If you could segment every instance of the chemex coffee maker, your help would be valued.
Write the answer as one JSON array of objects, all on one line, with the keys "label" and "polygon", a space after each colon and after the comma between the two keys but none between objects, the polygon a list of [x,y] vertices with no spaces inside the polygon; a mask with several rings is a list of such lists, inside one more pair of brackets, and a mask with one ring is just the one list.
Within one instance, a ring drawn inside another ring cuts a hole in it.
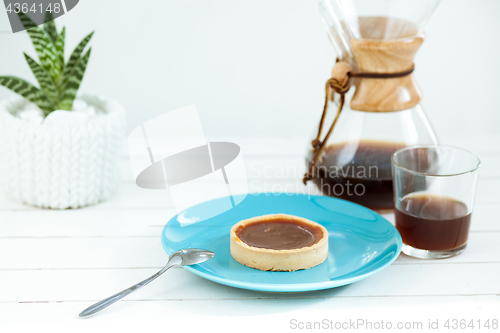
[{"label": "chemex coffee maker", "polygon": [[418,144],[437,144],[437,139],[420,105],[422,95],[412,74],[415,69],[413,57],[424,40],[423,27],[441,0],[320,0],[320,10],[337,55],[337,60],[325,88],[326,92],[325,104],[318,131],[306,158],[308,167],[303,182],[312,181],[323,194],[333,196],[352,201],[378,211],[392,210],[394,206],[391,167],[391,156],[397,149]]}]

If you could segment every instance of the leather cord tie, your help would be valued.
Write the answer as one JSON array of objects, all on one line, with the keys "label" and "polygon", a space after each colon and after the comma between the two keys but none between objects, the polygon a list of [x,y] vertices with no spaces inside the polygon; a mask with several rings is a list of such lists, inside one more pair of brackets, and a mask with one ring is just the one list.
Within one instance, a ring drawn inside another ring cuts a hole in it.
[{"label": "leather cord tie", "polygon": [[[343,108],[345,101],[345,94],[350,90],[350,78],[371,79],[386,79],[403,77],[411,74],[414,70],[414,65],[409,69],[405,71],[394,73],[378,73],[356,72],[352,72],[349,66],[337,59],[335,67],[339,64],[344,64],[345,68],[342,77],[331,78],[326,82],[325,89],[325,102],[319,126],[317,137],[311,142],[313,155],[308,169],[303,178],[304,185],[314,177],[314,170],[320,154],[328,140],[337,122]],[[320,140],[324,122],[326,116],[329,100],[334,100],[333,91],[340,95],[337,114],[323,141]]]}]

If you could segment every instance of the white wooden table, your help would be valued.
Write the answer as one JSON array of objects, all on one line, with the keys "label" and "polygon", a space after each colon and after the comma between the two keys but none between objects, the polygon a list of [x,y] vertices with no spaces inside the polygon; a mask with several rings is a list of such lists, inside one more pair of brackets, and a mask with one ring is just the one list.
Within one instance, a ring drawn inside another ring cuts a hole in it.
[{"label": "white wooden table", "polygon": [[[478,154],[483,164],[480,177],[468,246],[463,254],[447,260],[418,260],[402,255],[390,266],[369,278],[347,286],[323,291],[298,293],[266,293],[226,287],[199,277],[181,268],[174,268],[152,283],[94,317],[86,320],[77,319],[77,314],[86,307],[151,275],[165,264],[167,257],[160,243],[160,234],[164,225],[175,213],[166,203],[164,192],[138,188],[133,182],[127,155],[123,157],[123,182],[115,194],[107,201],[98,205],[76,210],[42,210],[12,201],[2,193],[0,197],[0,332],[37,331],[47,328],[60,332],[138,330],[156,329],[160,332],[202,332],[206,331],[267,332],[302,331],[312,324],[327,331],[344,326],[343,331],[365,331],[382,327],[403,325],[402,331],[425,331],[438,320],[439,331],[453,331],[454,319],[458,319],[456,331],[500,331],[500,217],[500,137],[464,138],[442,140],[470,149]],[[308,140],[259,140],[231,139],[241,146],[247,169],[250,192],[270,191],[286,187],[288,191],[305,191],[299,175],[283,175],[276,172],[283,166],[303,167],[303,152]],[[461,320],[469,326],[473,319],[474,329],[470,326],[460,329]],[[448,318],[450,328],[444,327]],[[389,213],[385,218],[394,221]]]}]

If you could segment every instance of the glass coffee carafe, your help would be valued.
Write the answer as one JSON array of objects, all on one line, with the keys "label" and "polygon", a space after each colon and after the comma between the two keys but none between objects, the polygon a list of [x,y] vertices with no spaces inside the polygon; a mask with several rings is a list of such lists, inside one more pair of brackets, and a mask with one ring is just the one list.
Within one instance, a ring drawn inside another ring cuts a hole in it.
[{"label": "glass coffee carafe", "polygon": [[320,0],[320,10],[338,57],[326,86],[325,106],[316,138],[312,142],[312,148],[307,155],[308,170],[303,182],[312,181],[323,194],[349,200],[379,211],[394,209],[391,167],[391,155],[398,149],[417,144],[437,144],[437,139],[420,105],[421,93],[412,74],[414,69],[413,58],[424,39],[423,27],[441,0]]}]

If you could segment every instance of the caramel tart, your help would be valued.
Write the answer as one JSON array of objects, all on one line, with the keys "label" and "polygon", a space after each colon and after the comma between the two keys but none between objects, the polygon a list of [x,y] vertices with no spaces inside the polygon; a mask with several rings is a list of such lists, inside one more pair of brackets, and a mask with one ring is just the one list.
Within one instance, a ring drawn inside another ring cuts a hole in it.
[{"label": "caramel tart", "polygon": [[251,218],[238,222],[231,228],[230,237],[230,249],[232,257],[241,264],[264,271],[292,271],[311,268],[323,262],[328,257],[328,232],[322,225],[304,218],[285,214],[272,214]]}]

